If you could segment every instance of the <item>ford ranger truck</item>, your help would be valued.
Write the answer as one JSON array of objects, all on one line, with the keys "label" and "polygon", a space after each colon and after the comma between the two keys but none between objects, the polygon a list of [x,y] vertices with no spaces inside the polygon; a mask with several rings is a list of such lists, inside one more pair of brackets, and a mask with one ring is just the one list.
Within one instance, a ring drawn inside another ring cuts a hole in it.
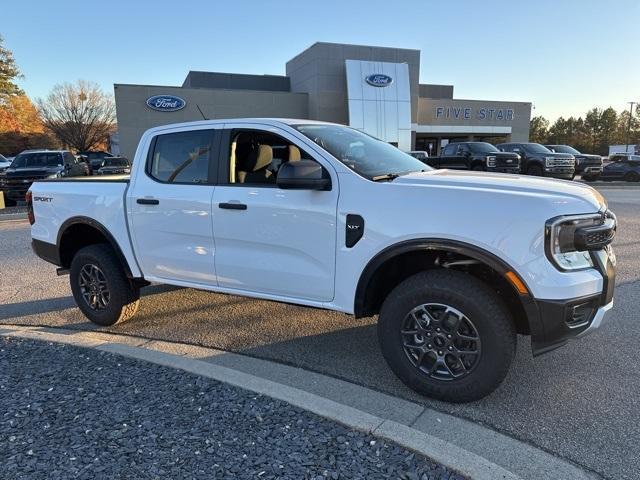
[{"label": "ford ranger truck", "polygon": [[484,142],[457,142],[448,144],[443,148],[441,156],[433,157],[428,158],[425,163],[435,168],[443,168],[495,172],[520,174],[520,157],[517,153],[502,152],[490,143]]},{"label": "ford ranger truck", "polygon": [[30,187],[28,206],[33,248],[38,256],[58,266],[58,274],[69,274],[71,291],[80,310],[93,322],[104,327],[132,318],[138,309],[141,288],[155,282],[333,310],[361,317],[376,316],[380,351],[391,369],[410,389],[451,403],[478,400],[500,386],[515,355],[517,334],[529,335],[536,356],[601,327],[612,307],[616,259],[610,245],[616,230],[616,219],[601,195],[586,184],[487,172],[435,170],[393,146],[349,127],[306,120],[239,119],[194,122],[152,128],[143,134],[128,176],[40,180]]}]

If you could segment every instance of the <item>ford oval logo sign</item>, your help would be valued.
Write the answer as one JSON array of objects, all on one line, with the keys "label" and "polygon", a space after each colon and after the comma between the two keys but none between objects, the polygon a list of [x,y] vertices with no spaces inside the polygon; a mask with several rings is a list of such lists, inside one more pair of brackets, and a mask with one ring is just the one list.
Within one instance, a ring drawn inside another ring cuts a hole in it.
[{"label": "ford oval logo sign", "polygon": [[376,87],[385,87],[391,85],[393,81],[392,77],[382,74],[374,74],[366,77],[365,80],[369,85]]},{"label": "ford oval logo sign", "polygon": [[170,112],[180,110],[186,106],[186,101],[179,97],[171,95],[156,95],[148,98],[146,101],[148,107],[154,110],[166,112]]}]

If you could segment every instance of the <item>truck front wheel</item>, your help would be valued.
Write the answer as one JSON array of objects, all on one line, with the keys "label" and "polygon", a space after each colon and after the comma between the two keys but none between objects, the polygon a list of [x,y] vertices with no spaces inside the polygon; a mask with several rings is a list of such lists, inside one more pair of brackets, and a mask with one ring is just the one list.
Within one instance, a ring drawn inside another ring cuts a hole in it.
[{"label": "truck front wheel", "polygon": [[77,252],[72,261],[70,271],[70,285],[76,304],[88,319],[101,326],[109,326],[132,317],[137,311],[139,303],[139,288],[132,285],[126,276],[111,246],[104,244],[86,246]]},{"label": "truck front wheel", "polygon": [[379,343],[384,357],[395,374],[408,386],[419,393],[441,400],[452,402],[467,402],[481,399],[497,388],[506,376],[515,353],[516,333],[514,325],[507,310],[495,292],[476,278],[462,272],[447,270],[429,270],[412,276],[397,286],[384,301],[379,317],[378,328]]}]

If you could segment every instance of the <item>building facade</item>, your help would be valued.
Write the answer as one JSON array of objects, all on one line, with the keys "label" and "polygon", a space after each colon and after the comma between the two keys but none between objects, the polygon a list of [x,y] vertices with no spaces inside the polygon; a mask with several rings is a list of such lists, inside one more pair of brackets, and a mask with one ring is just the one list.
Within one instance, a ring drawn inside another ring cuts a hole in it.
[{"label": "building facade", "polygon": [[182,86],[163,86],[114,84],[120,152],[131,159],[141,135],[146,129],[163,124],[206,119],[253,117],[305,118],[349,125],[398,146],[402,150],[425,150],[435,156],[447,142],[465,140],[528,141],[531,103],[523,102],[471,100],[454,99],[452,85],[419,84],[420,50],[338,44],[318,42],[288,61],[285,76],[240,74],[190,71]]}]

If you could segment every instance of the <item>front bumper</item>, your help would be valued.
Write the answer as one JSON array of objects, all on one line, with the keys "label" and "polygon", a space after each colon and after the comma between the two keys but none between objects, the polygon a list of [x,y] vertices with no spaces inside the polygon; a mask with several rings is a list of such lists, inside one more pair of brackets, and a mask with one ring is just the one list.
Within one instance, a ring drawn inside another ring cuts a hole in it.
[{"label": "front bumper", "polygon": [[569,339],[582,337],[592,332],[604,324],[609,316],[613,303],[615,280],[616,261],[612,249],[607,249],[592,252],[592,259],[595,267],[603,277],[602,291],[594,295],[563,300],[553,300],[533,299],[524,306],[530,325],[535,327],[531,330],[532,343],[533,356],[545,353],[566,344]]},{"label": "front bumper", "polygon": [[601,174],[603,169],[602,165],[598,164],[588,165],[590,164],[581,164],[576,166],[576,170],[575,168],[576,173],[583,174],[593,175],[597,175]]},{"label": "front bumper", "polygon": [[4,192],[5,197],[12,200],[25,201],[25,197],[27,192],[31,185],[31,183],[27,184],[15,185],[6,185],[0,186],[0,190]]},{"label": "front bumper", "polygon": [[575,174],[575,167],[559,166],[554,166],[550,167],[544,167],[544,176],[551,177],[563,179],[572,179]]},{"label": "front bumper", "polygon": [[488,167],[487,170],[489,172],[506,173],[515,174],[519,174],[521,170],[519,166],[498,166],[496,167]]}]

